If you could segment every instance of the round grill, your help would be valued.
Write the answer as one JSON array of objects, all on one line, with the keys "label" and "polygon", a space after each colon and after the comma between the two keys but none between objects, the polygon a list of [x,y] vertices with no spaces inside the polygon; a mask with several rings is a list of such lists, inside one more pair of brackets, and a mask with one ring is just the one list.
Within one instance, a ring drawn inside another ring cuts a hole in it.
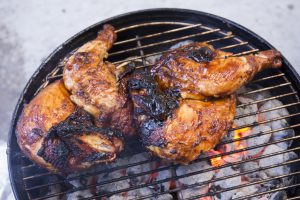
[{"label": "round grill", "polygon": [[[272,48],[274,48],[260,37],[243,27],[223,18],[196,11],[176,9],[156,9],[130,13],[105,20],[82,31],[61,45],[43,62],[27,84],[18,102],[11,125],[8,147],[8,158],[11,184],[17,199],[32,199],[65,198],[67,194],[82,192],[120,181],[153,174],[167,170],[171,172],[169,177],[137,185],[132,185],[128,188],[107,192],[94,192],[89,197],[81,196],[87,199],[104,199],[113,195],[135,190],[140,188],[153,187],[166,182],[170,182],[174,185],[166,190],[162,190],[154,194],[147,194],[139,196],[135,199],[155,199],[164,194],[171,194],[174,199],[180,198],[176,195],[183,188],[176,185],[177,179],[237,165],[289,152],[299,152],[300,148],[298,131],[300,127],[299,77],[293,68],[284,58],[284,68],[263,71],[257,75],[251,83],[258,84],[263,87],[240,93],[237,95],[249,95],[258,94],[267,91],[272,95],[269,97],[238,105],[238,109],[276,99],[280,100],[284,104],[278,106],[259,111],[236,116],[236,119],[268,112],[284,108],[288,110],[289,114],[284,116],[275,116],[271,119],[235,127],[231,131],[284,119],[288,120],[289,125],[283,128],[275,129],[259,134],[252,134],[241,138],[222,141],[220,145],[227,144],[289,129],[295,129],[295,136],[284,138],[279,140],[228,152],[217,155],[199,157],[194,163],[257,148],[288,141],[293,141],[292,146],[286,150],[248,159],[206,169],[198,169],[197,171],[180,175],[176,174],[175,169],[180,165],[168,163],[156,168],[133,174],[127,174],[121,177],[109,177],[100,182],[86,181],[86,179],[118,170],[125,170],[131,167],[137,167],[159,160],[151,157],[143,160],[131,161],[125,165],[113,166],[103,169],[96,168],[89,171],[64,177],[53,174],[38,167],[24,156],[17,145],[15,133],[15,127],[19,116],[25,104],[29,102],[39,91],[53,81],[61,78],[64,59],[77,48],[88,41],[96,37],[98,31],[102,29],[103,24],[108,23],[113,25],[117,29],[118,40],[110,51],[108,60],[116,65],[127,63],[137,60],[144,64],[140,67],[152,67],[145,61],[148,57],[158,55],[169,51],[170,46],[185,40],[190,40],[209,43],[218,49],[234,53],[234,57]],[[212,191],[191,197],[188,199],[198,199],[202,197],[213,196],[232,190],[258,184],[287,177],[294,177],[293,181],[288,185],[274,188],[267,191],[261,191],[250,195],[237,198],[238,199],[245,199],[283,190],[287,191],[290,199],[298,199],[297,188],[300,192],[297,178],[300,173],[299,163],[300,159],[296,159],[269,166],[235,174],[187,185],[185,189],[196,187],[258,171],[264,170],[286,165],[293,166],[293,170],[287,174],[223,189]],[[129,158],[144,151],[137,141],[131,141],[127,145],[135,148],[128,147],[119,157],[123,158]],[[81,185],[75,186],[70,184],[71,181],[79,181]],[[59,190],[52,189],[59,187]]]}]

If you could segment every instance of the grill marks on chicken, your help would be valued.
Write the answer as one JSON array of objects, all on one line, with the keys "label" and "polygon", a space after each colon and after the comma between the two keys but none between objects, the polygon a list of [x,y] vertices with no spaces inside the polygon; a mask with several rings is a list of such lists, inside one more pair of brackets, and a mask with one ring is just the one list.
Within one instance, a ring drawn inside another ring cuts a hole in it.
[{"label": "grill marks on chicken", "polygon": [[120,72],[116,69],[115,65],[108,62],[104,62],[103,59],[107,57],[108,53],[107,52],[111,47],[113,43],[116,39],[116,35],[112,26],[105,24],[103,29],[95,39],[85,44],[76,51],[68,60],[64,69],[63,77],[66,87],[71,93],[71,100],[76,104],[94,116],[97,120],[98,126],[109,126],[119,130],[128,135],[133,135],[135,132],[132,116],[132,103],[128,97],[123,87],[119,87],[119,84],[117,80],[117,76]]},{"label": "grill marks on chicken", "polygon": [[217,97],[229,95],[233,93],[242,86],[249,82],[253,78],[255,74],[264,69],[269,68],[276,68],[281,66],[281,54],[277,51],[273,50],[263,51],[256,54],[237,57],[227,57],[232,54],[216,50],[210,45],[203,43],[195,43],[185,46],[184,46],[164,55],[155,65],[152,71],[156,78],[162,88],[180,88],[182,98],[194,98],[199,99],[212,96]]},{"label": "grill marks on chicken", "polygon": [[41,166],[55,173],[68,173],[73,171],[85,169],[97,163],[113,160],[118,152],[123,149],[123,142],[111,129],[101,129],[93,125],[92,119],[90,115],[77,109],[71,101],[69,94],[61,80],[59,80],[49,85],[45,88],[25,107],[17,125],[17,140],[20,147],[25,154],[32,160]]}]

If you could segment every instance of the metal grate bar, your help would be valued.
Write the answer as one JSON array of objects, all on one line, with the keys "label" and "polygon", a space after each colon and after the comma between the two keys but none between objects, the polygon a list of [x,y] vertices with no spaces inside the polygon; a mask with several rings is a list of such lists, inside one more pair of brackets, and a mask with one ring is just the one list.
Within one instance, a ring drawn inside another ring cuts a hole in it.
[{"label": "metal grate bar", "polygon": [[182,40],[199,36],[217,32],[221,30],[219,29],[213,29],[211,30],[210,30],[202,32],[196,34],[192,34],[187,36],[180,37],[175,39],[166,40],[162,42],[159,42],[146,45],[138,47],[131,48],[124,50],[119,51],[110,53],[109,57],[110,56],[117,55],[124,53],[131,52],[131,51],[143,49],[151,47],[156,46],[163,44],[166,44]]},{"label": "metal grate bar", "polygon": [[251,81],[251,83],[256,83],[261,81],[268,80],[274,78],[282,77],[285,76],[284,73],[281,73],[276,75],[265,77]]},{"label": "metal grate bar", "polygon": [[298,197],[289,198],[286,200],[293,200],[300,199],[300,196],[296,196]]},{"label": "metal grate bar", "polygon": [[[87,185],[89,186],[80,187],[67,191],[49,195],[45,196],[45,198],[48,198],[53,197],[59,195],[70,193],[81,190],[84,190],[93,187],[111,183],[116,182],[127,179],[141,176],[151,174],[156,172],[163,171],[180,165],[178,164],[174,165],[173,165],[155,169],[150,171],[134,174],[135,175],[126,176],[101,182],[102,183],[93,184]],[[281,140],[270,142],[263,144],[232,151],[228,152],[226,152],[216,155],[203,157],[199,159],[195,160],[197,162],[217,157],[226,156],[224,155],[229,155],[253,149],[263,147],[268,145],[275,144],[300,138],[300,136],[295,136],[290,138],[286,138]],[[229,163],[228,166],[231,166],[235,164],[242,164],[242,163],[260,159],[265,158],[266,157],[262,156],[260,158],[256,158],[248,159],[241,161],[233,163]],[[207,172],[205,171],[199,171],[191,173],[190,173],[175,177],[177,179],[194,175],[199,173]],[[296,148],[293,148],[295,149],[291,149],[269,154],[267,155],[271,155],[269,157],[276,155],[282,154],[284,152],[294,151]],[[40,188],[43,187],[48,186],[50,186],[46,184],[44,185],[36,186],[28,188],[26,188],[27,191]],[[221,169],[219,168],[227,167],[226,163],[225,165],[222,166],[217,168],[213,168],[213,167],[208,170],[210,170]],[[126,191],[132,190],[132,188],[127,188]],[[171,181],[168,179],[163,179],[166,180],[162,182]],[[147,185],[155,185],[154,183],[151,183]],[[300,149],[300,147],[297,148],[298,149]],[[300,124],[297,125],[300,126]],[[138,187],[141,188],[143,187]],[[121,192],[116,192],[119,193]]]},{"label": "metal grate bar", "polygon": [[[131,62],[139,59],[146,58],[153,56],[154,56],[166,53],[167,53],[175,50],[173,50],[168,49],[170,50],[161,51],[153,53],[145,54],[147,55],[136,56],[133,58],[127,58],[123,60],[118,60],[120,61],[113,62],[113,64],[119,64],[125,62]],[[229,35],[231,36],[227,36],[220,38],[209,40],[208,40],[202,42],[208,43],[215,42],[217,41],[229,39],[233,37],[233,35]],[[233,45],[230,45],[222,47],[224,48],[228,47],[229,48],[228,46],[232,46]],[[243,43],[242,45],[244,45]]]},{"label": "metal grate bar", "polygon": [[246,45],[249,43],[247,42],[239,42],[241,43],[226,46],[224,47],[218,48],[221,50],[232,48],[240,46]]},{"label": "metal grate bar", "polygon": [[[184,30],[186,30],[194,28],[201,27],[202,24],[198,23],[200,24],[195,24],[191,25],[178,28],[165,31],[157,33],[145,35],[146,36],[141,36],[140,35],[139,40],[143,39],[148,38],[150,38],[163,35],[171,33],[178,32]],[[114,45],[118,45],[126,43],[131,42],[137,41],[139,39],[133,38],[125,40],[122,41],[116,42],[115,41]]]},{"label": "metal grate bar", "polygon": [[163,25],[179,25],[188,26],[193,24],[189,23],[177,22],[171,21],[173,22],[165,21],[161,22],[161,21],[159,22],[150,22],[144,23],[133,25],[118,29],[117,31],[116,29],[116,33],[122,32],[128,30],[135,28],[137,28],[145,26]]}]

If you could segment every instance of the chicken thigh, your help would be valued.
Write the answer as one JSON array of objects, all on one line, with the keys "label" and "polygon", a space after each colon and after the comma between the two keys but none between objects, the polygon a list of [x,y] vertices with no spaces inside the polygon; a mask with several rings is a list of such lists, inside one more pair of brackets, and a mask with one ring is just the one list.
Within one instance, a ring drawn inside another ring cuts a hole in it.
[{"label": "chicken thigh", "polygon": [[181,92],[181,96],[184,98],[194,98],[199,99],[212,96],[217,97],[229,95],[233,93],[252,79],[256,73],[267,68],[277,68],[281,66],[281,55],[278,51],[274,50],[261,51],[254,55],[253,54],[239,57],[230,57],[231,53],[223,52],[219,50],[215,50],[212,46],[204,43],[194,43],[179,48],[162,56],[158,62],[153,67],[152,72],[155,76],[159,84],[163,88],[178,88]]}]

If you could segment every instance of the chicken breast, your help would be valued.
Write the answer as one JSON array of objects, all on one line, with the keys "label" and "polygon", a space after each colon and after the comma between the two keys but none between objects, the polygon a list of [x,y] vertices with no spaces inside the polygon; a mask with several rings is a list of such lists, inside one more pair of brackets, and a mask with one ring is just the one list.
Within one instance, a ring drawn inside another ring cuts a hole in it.
[{"label": "chicken breast", "polygon": [[129,88],[134,105],[134,111],[135,117],[140,128],[141,136],[144,146],[148,149],[155,155],[165,159],[174,161],[185,164],[197,158],[203,151],[207,151],[213,148],[227,132],[231,128],[235,114],[236,100],[235,95],[231,95],[227,97],[219,99],[210,99],[206,101],[196,100],[191,100],[179,98],[179,90],[161,90],[158,84],[147,70],[138,70],[133,73],[129,81]]},{"label": "chicken breast", "polygon": [[84,111],[77,109],[71,101],[69,94],[64,85],[63,81],[59,80],[49,85],[38,93],[23,110],[22,114],[18,121],[16,134],[18,143],[21,149],[27,157],[39,165],[55,173],[68,173],[79,170],[86,169],[97,163],[109,161],[113,160],[118,152],[123,149],[123,142],[113,130],[103,129],[96,127],[93,123],[92,117]]},{"label": "chicken breast", "polygon": [[[232,126],[235,113],[236,100],[234,95],[227,98],[219,99],[206,102],[197,100],[184,100],[180,101],[179,107],[175,109],[173,115],[163,122],[160,122],[152,119],[144,122],[142,128],[142,136],[144,143],[148,149],[156,155],[162,158],[175,161],[180,163],[187,164],[191,161],[196,159],[201,153],[213,149],[217,143],[218,144],[223,136],[227,134],[228,131]],[[149,132],[149,127],[154,128],[153,130]]]},{"label": "chicken breast", "polygon": [[99,32],[97,38],[81,46],[68,60],[65,66],[63,74],[63,79],[67,89],[71,92],[71,100],[76,104],[94,116],[97,120],[97,125],[114,128],[124,133],[124,135],[132,135],[136,132],[132,113],[132,103],[123,87],[120,87],[116,75],[120,73],[112,63],[102,61],[108,56],[107,50],[108,51],[116,39],[116,35],[112,26],[108,25],[104,25],[103,30]]},{"label": "chicken breast", "polygon": [[269,68],[277,68],[282,66],[281,55],[278,51],[272,50],[262,51],[254,55],[253,54],[239,57],[230,57],[231,53],[223,52],[215,49],[210,45],[203,43],[195,43],[178,48],[162,56],[158,62],[154,66],[152,72],[155,76],[159,84],[163,88],[178,88],[181,92],[181,96],[184,98],[194,98],[199,99],[207,97],[218,97],[232,94],[239,88],[247,83],[253,78],[255,74],[264,69]]}]

